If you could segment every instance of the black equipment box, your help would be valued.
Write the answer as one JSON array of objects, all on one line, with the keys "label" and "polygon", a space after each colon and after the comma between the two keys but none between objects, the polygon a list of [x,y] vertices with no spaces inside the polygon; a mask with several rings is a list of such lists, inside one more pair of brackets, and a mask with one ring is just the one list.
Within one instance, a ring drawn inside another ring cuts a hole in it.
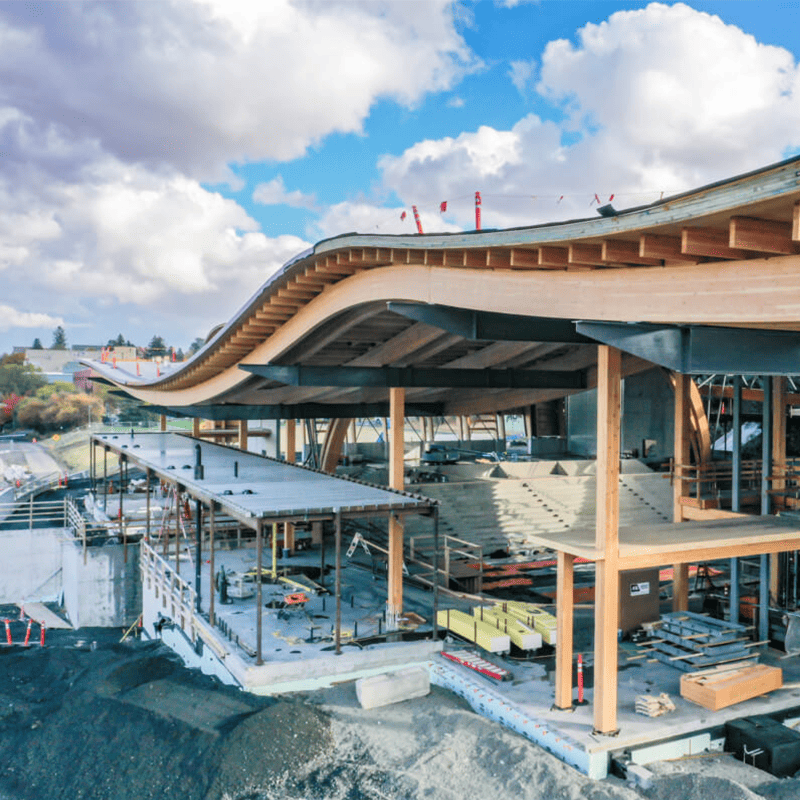
[{"label": "black equipment box", "polygon": [[772,774],[777,777],[791,777],[800,769],[800,732],[789,728],[767,716],[755,716],[726,722],[725,727],[725,750],[734,753],[735,757],[749,764]]}]

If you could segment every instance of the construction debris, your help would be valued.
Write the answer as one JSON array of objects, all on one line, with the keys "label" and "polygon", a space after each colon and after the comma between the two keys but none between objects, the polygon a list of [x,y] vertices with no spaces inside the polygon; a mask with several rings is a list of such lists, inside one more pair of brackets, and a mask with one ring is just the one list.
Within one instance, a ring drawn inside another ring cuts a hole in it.
[{"label": "construction debris", "polygon": [[662,693],[657,696],[647,694],[639,695],[635,698],[635,712],[650,717],[656,717],[675,710],[675,706],[668,694]]}]

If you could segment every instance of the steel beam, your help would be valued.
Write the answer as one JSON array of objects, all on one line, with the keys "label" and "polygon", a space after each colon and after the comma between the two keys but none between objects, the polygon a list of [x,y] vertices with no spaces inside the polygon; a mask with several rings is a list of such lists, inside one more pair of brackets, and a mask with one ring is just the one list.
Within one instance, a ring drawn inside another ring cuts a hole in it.
[{"label": "steel beam", "polygon": [[593,344],[593,339],[576,331],[575,323],[569,320],[553,318],[517,315],[466,309],[436,304],[390,302],[386,305],[391,312],[437,327],[470,340],[524,341]]},{"label": "steel beam", "polygon": [[[337,404],[311,403],[258,405],[240,404],[224,404],[185,406],[164,406],[158,405],[146,406],[147,410],[156,413],[164,411],[173,416],[180,417],[197,417],[210,420],[228,420],[291,419],[385,417],[389,412],[389,400],[385,402],[367,403],[341,403]],[[442,416],[444,412],[444,404],[439,402],[423,403],[409,402],[407,406],[407,415],[423,417],[432,416]]]},{"label": "steel beam", "polygon": [[548,389],[587,389],[586,375],[581,372],[576,372],[518,369],[479,369],[392,367],[345,367],[339,366],[323,367],[299,365],[288,366],[268,364],[264,365],[247,364],[238,368],[270,380],[293,386],[354,387],[411,388],[423,387],[427,388]]},{"label": "steel beam", "polygon": [[796,375],[800,359],[800,332],[704,326],[678,326],[638,323],[584,322],[576,323],[577,331],[596,340],[683,374],[731,373],[741,375]]}]

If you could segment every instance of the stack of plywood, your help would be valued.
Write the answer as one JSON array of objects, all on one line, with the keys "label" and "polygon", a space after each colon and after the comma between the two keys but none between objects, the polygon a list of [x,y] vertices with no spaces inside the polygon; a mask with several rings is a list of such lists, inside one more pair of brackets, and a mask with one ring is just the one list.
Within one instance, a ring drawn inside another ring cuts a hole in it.
[{"label": "stack of plywood", "polygon": [[772,691],[782,686],[782,672],[780,668],[746,662],[682,675],[680,689],[681,696],[710,710],[715,711]]}]

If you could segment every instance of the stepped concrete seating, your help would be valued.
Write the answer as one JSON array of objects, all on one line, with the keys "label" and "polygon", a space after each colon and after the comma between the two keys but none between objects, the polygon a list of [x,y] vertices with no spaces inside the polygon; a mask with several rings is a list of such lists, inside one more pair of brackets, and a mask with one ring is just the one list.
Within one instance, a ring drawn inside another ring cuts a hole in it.
[{"label": "stepped concrete seating", "polygon": [[[536,545],[530,538],[530,534],[545,533],[554,534],[574,528],[594,528],[596,480],[587,467],[595,462],[562,461],[558,462],[503,463],[501,468],[516,472],[537,471],[528,468],[539,465],[542,474],[520,478],[488,478],[458,482],[414,485],[414,491],[440,501],[440,534],[448,534],[481,545],[485,556],[496,549],[508,549],[511,554],[529,557],[536,551]],[[668,480],[635,461],[623,461],[630,467],[620,478],[620,525],[657,524],[672,520],[672,490]],[[432,529],[430,522],[420,518],[409,518],[406,530],[406,538],[429,535]],[[431,541],[421,541],[414,549],[423,557],[432,551]],[[551,471],[557,466],[577,465],[572,475]]]}]

